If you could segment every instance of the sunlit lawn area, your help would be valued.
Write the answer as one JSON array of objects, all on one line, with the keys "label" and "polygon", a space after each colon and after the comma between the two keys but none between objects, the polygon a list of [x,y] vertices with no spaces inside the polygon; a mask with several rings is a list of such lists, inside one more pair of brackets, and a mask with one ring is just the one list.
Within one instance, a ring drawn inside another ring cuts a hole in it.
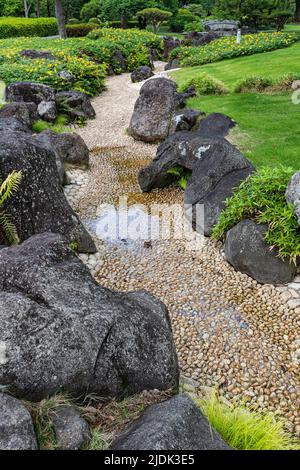
[{"label": "sunlit lawn area", "polygon": [[233,91],[236,83],[243,78],[255,75],[280,77],[288,73],[300,73],[300,42],[288,48],[266,53],[219,62],[198,67],[188,68],[173,72],[172,76],[179,84],[201,72],[205,72],[222,81],[230,88],[231,92],[224,96],[203,96],[189,100],[190,107],[198,108],[208,113],[215,112],[225,113],[235,119],[239,127],[233,131],[232,138],[235,142],[257,166],[264,165],[275,165],[282,164],[289,165],[296,169],[300,169],[300,105],[292,104],[291,93],[262,94],[256,93],[238,94]]}]

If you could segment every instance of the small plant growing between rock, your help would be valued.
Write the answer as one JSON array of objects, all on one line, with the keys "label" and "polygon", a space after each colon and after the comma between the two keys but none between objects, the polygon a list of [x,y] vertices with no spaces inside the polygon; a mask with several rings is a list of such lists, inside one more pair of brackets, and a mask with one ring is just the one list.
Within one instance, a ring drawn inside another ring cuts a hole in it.
[{"label": "small plant growing between rock", "polygon": [[196,90],[199,95],[214,95],[212,94],[221,95],[225,94],[229,91],[223,82],[205,73],[200,74],[191,78],[182,84],[179,88],[179,92],[184,92],[191,86],[195,86]]},{"label": "small plant growing between rock", "polygon": [[4,203],[7,200],[15,194],[18,190],[21,182],[22,176],[21,172],[13,171],[2,183],[0,179],[0,230],[3,234],[3,235],[8,244],[13,245],[18,244],[20,240],[19,239],[15,225],[13,224],[11,216],[4,210],[1,209],[1,207]]},{"label": "small plant growing between rock", "polygon": [[175,176],[178,184],[183,190],[185,190],[187,186],[187,184],[192,175],[192,173],[191,171],[179,166],[176,167],[171,169],[166,172],[169,174]]},{"label": "small plant growing between rock", "polygon": [[71,129],[68,125],[69,121],[67,116],[63,114],[60,114],[57,118],[55,122],[56,123],[50,123],[43,120],[39,120],[37,121],[33,124],[33,128],[34,132],[39,133],[41,133],[47,130],[52,130],[53,132],[60,133],[70,132],[72,130]]},{"label": "small plant growing between rock", "polygon": [[274,168],[266,167],[262,167],[259,172],[252,175],[239,186],[235,191],[233,196],[226,200],[226,207],[220,215],[217,225],[213,228],[212,238],[222,240],[225,238],[227,231],[244,219],[250,218],[261,224],[267,224],[269,228],[265,237],[266,242],[272,247],[277,247],[280,258],[290,258],[291,261],[296,262],[300,252],[300,235],[298,223],[294,213],[294,208],[286,202],[285,195],[285,191],[295,170],[282,166]]}]

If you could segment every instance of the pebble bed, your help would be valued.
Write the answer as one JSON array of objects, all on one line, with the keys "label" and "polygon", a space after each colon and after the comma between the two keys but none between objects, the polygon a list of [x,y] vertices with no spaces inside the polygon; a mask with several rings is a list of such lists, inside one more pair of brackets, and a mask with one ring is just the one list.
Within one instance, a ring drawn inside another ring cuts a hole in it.
[{"label": "pebble bed", "polygon": [[[103,241],[92,231],[98,251],[95,255],[78,255],[88,266],[99,283],[113,289],[124,291],[146,289],[166,303],[171,317],[181,370],[184,376],[205,387],[219,387],[226,399],[272,411],[286,418],[288,428],[296,435],[300,435],[300,396],[299,392],[300,334],[300,276],[289,286],[276,287],[269,285],[262,286],[246,275],[237,272],[225,261],[221,244],[197,236],[201,249],[191,250],[186,240],[153,240],[149,243],[127,240]],[[109,78],[107,91],[93,102],[98,118],[79,131],[91,150],[91,165],[88,171],[73,170],[67,173],[72,183],[64,189],[72,205],[86,224],[99,216],[99,205],[105,203],[117,205],[119,196],[127,195],[129,204],[141,203],[148,207],[153,203],[183,203],[182,191],[177,187],[141,194],[137,181],[137,171],[148,163],[155,154],[157,147],[133,141],[125,131],[130,119],[139,88],[136,84],[132,85],[127,74]]]}]

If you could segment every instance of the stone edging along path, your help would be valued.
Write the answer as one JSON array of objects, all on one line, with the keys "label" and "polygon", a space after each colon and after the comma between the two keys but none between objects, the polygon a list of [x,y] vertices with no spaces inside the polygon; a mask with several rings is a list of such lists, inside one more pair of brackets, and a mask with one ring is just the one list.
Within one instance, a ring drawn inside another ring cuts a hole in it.
[{"label": "stone edging along path", "polygon": [[[291,432],[300,433],[298,412],[299,406],[299,372],[300,350],[299,326],[300,302],[300,281],[286,287],[276,288],[270,285],[262,286],[247,276],[237,272],[223,259],[221,245],[206,239],[201,250],[191,252],[182,240],[155,240],[150,247],[142,242],[104,242],[94,235],[98,250],[96,255],[80,255],[81,259],[87,264],[95,277],[103,286],[122,291],[146,289],[165,302],[169,309],[182,373],[201,386],[220,387],[229,400],[242,400],[249,405],[257,405],[262,409],[272,410],[287,418]],[[73,207],[79,214],[82,220],[88,221],[92,230],[92,221],[97,218],[99,205],[104,203],[118,204],[119,196],[127,195],[129,203],[183,203],[182,191],[178,188],[156,190],[149,194],[141,194],[137,181],[138,171],[149,163],[156,153],[156,146],[134,141],[126,132],[141,84],[132,84],[128,74],[108,78],[107,91],[92,102],[98,116],[79,132],[91,150],[90,171],[73,170],[70,175],[72,184],[66,187],[66,193]],[[157,64],[160,72],[164,64]]]}]

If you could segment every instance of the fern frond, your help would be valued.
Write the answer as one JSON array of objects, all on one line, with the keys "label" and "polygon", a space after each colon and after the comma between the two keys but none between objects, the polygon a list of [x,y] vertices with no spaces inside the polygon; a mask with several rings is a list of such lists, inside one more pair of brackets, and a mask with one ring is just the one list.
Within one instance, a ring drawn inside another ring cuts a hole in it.
[{"label": "fern frond", "polygon": [[10,215],[3,211],[0,211],[0,226],[4,233],[4,235],[9,245],[16,245],[20,243],[20,240],[15,226]]},{"label": "fern frond", "polygon": [[9,174],[5,181],[0,184],[0,206],[10,197],[16,192],[18,191],[21,181],[22,177],[22,173],[19,171],[14,171],[10,174]]}]

